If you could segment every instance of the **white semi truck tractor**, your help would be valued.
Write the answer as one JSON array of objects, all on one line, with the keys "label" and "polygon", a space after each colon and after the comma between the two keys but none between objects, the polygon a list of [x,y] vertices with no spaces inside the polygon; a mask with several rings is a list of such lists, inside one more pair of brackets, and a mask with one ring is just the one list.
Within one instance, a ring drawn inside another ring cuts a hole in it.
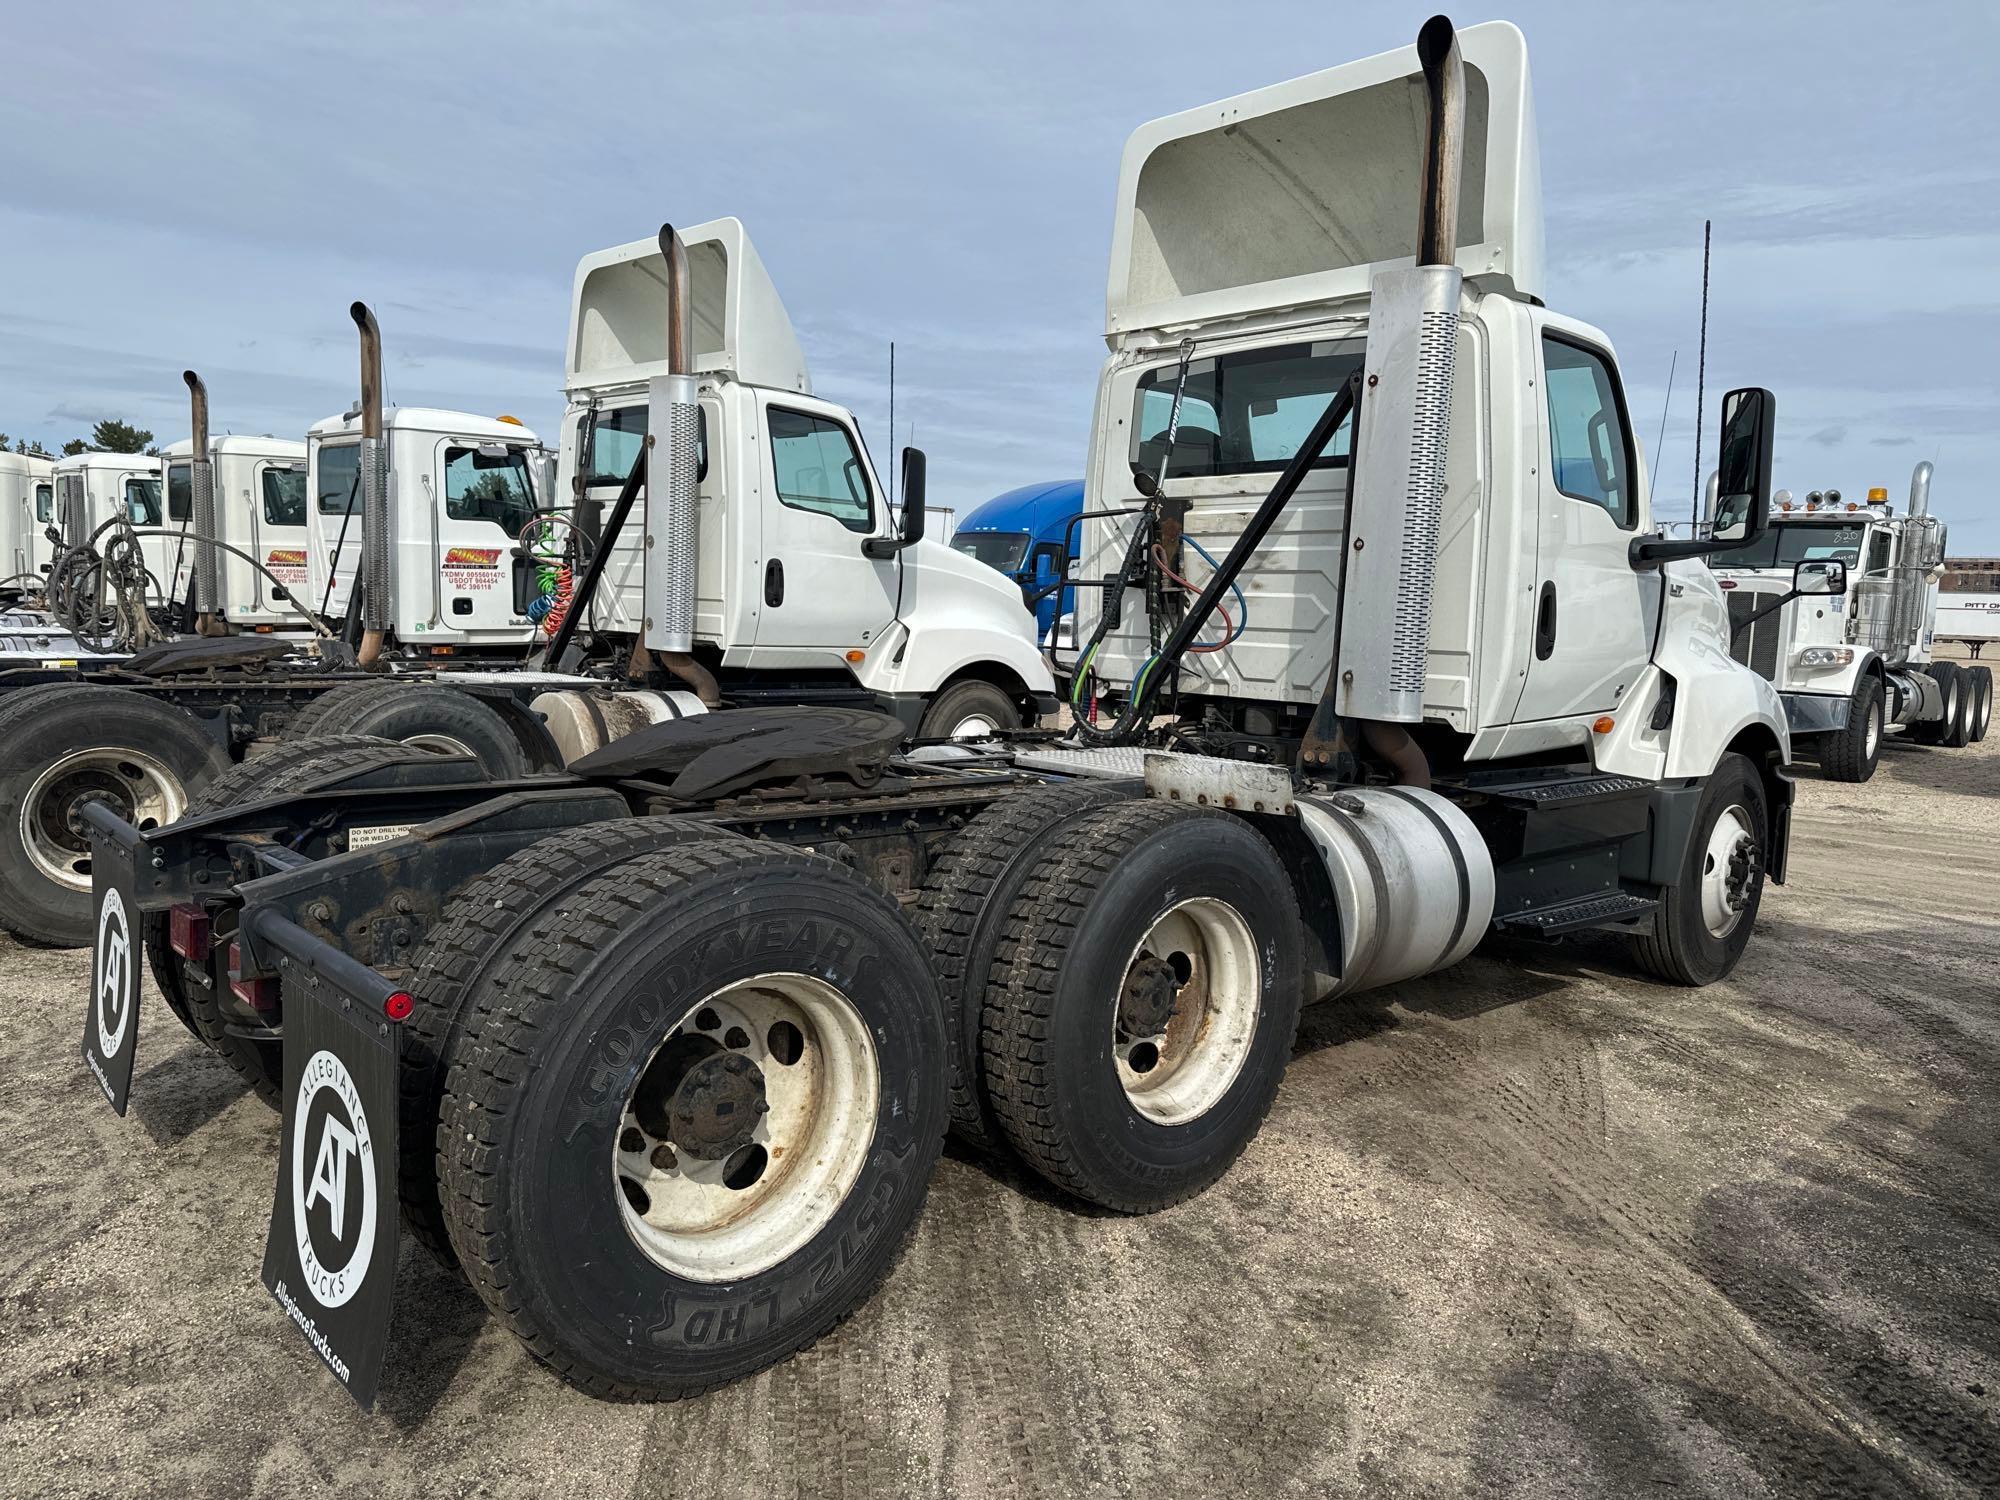
[{"label": "white semi truck tractor", "polygon": [[[468,759],[301,740],[286,764],[176,825],[149,830],[90,806],[98,932],[83,1053],[115,1109],[129,1100],[141,944],[167,1001],[285,1116],[264,1285],[345,1390],[372,1401],[389,1339],[401,1232],[445,1259],[562,1378],[605,1396],[680,1396],[759,1369],[819,1336],[872,1292],[917,1218],[946,1127],[1103,1209],[1146,1213],[1216,1182],[1259,1129],[1289,1058],[1301,1007],[1450,967],[1490,933],[1623,935],[1646,972],[1688,986],[1727,977],[1751,940],[1765,881],[1783,880],[1792,794],[1786,721],[1773,684],[1731,657],[1724,596],[1702,558],[1756,540],[1767,521],[1773,401],[1747,389],[1723,400],[1721,489],[1734,520],[1701,539],[1658,536],[1615,361],[1602,333],[1545,308],[1537,158],[1524,41],[1514,28],[1433,19],[1409,48],[1153,122],[1131,138],[1120,179],[1103,372],[1088,470],[1092,512],[1077,625],[1102,718],[1057,731],[904,748],[897,715],[840,705],[744,708],[651,724],[538,780],[494,783]],[[801,420],[846,425],[779,384],[755,387],[739,439],[672,348],[647,377],[646,649],[679,652],[700,632],[701,571],[651,554],[706,521],[702,449],[756,457],[761,507],[809,497],[875,552],[891,545],[851,434],[836,434],[812,485],[763,459]],[[355,1164],[343,1207],[310,1189],[333,1155]],[[778,548],[759,544],[723,576],[759,578]],[[658,284],[639,247],[633,294]],[[605,526],[635,503],[629,474]]]},{"label": "white semi truck tractor", "polygon": [[1795,745],[1818,759],[1822,774],[1835,781],[1864,782],[1874,774],[1886,735],[1901,732],[1918,744],[1959,748],[1983,739],[1990,723],[1993,689],[1989,667],[1933,658],[1940,577],[1945,563],[1946,527],[1930,510],[1931,463],[1922,461],[1913,470],[1906,509],[1893,509],[1886,488],[1871,488],[1864,500],[1847,499],[1837,489],[1774,497],[1769,526],[1752,546],[1713,555],[1709,562],[1728,602],[1732,656],[1778,688]]},{"label": "white semi truck tractor", "polygon": [[0,451],[0,600],[10,604],[40,594],[46,579],[38,565],[46,560],[46,545],[39,554],[35,547],[36,534],[53,520],[53,461],[45,457]]},{"label": "white semi truck tractor", "polygon": [[[1054,684],[1018,591],[929,535],[921,485],[893,511],[852,412],[814,396],[807,365],[784,305],[742,223],[726,218],[596,252],[579,262],[573,288],[559,485],[588,534],[612,511],[663,410],[651,401],[658,380],[672,378],[676,411],[695,422],[693,484],[666,525],[650,501],[610,544],[593,612],[598,632],[634,641],[685,671],[690,688],[739,703],[816,702],[880,707],[921,738],[959,737],[1021,726],[1055,705]],[[677,276],[686,294],[669,296]]]},{"label": "white semi truck tractor", "polygon": [[306,443],[267,435],[210,434],[206,386],[195,371],[185,371],[193,420],[192,436],[164,449],[164,525],[171,531],[172,599],[198,635],[307,631],[309,624],[309,546]]}]

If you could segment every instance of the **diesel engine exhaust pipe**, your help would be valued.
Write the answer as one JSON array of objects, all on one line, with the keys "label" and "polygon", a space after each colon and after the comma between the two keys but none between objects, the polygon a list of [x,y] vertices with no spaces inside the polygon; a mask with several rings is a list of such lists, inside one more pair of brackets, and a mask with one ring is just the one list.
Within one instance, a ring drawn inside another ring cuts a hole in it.
[{"label": "diesel engine exhaust pipe", "polygon": [[202,378],[194,370],[184,370],[183,377],[191,398],[190,506],[195,534],[195,550],[191,569],[189,601],[195,612],[195,632],[203,636],[226,633],[226,627],[214,618],[221,608],[218,550],[215,546],[216,526],[213,466],[210,455],[208,395]]},{"label": "diesel engine exhaust pipe", "polygon": [[635,676],[643,673],[649,654],[693,689],[707,708],[720,705],[717,680],[693,656],[699,561],[699,452],[700,414],[697,383],[692,373],[692,286],[686,248],[671,224],[664,224],[658,238],[666,269],[667,305],[667,374],[649,383],[644,573],[645,620],[642,637],[628,665]]},{"label": "diesel engine exhaust pipe", "polygon": [[1389,763],[1402,784],[1428,785],[1423,756],[1403,725],[1421,722],[1428,661],[1428,637],[1446,471],[1462,277],[1455,261],[1465,127],[1465,67],[1451,20],[1436,15],[1422,26],[1416,45],[1427,112],[1415,266],[1378,271],[1371,280],[1365,395],[1350,477],[1333,695],[1337,714],[1359,722],[1364,741]]},{"label": "diesel engine exhaust pipe", "polygon": [[362,590],[361,617],[363,632],[356,654],[357,664],[365,668],[377,663],[383,651],[390,620],[388,457],[383,434],[383,397],[381,337],[376,317],[365,303],[356,300],[349,309],[360,336],[361,392],[360,496],[362,519],[362,550],[356,585]]},{"label": "diesel engine exhaust pipe", "polygon": [[1911,517],[1928,517],[1930,510],[1929,490],[1933,473],[1933,464],[1929,461],[1920,461],[1913,470],[1910,486],[1908,512]]}]

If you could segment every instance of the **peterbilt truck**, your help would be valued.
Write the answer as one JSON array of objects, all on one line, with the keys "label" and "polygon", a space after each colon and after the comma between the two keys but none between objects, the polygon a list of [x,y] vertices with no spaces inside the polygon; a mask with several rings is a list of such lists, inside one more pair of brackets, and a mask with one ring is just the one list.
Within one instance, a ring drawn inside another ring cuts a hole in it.
[{"label": "peterbilt truck", "polygon": [[[1757,541],[1767,517],[1774,401],[1756,388],[1723,399],[1720,490],[1727,518],[1701,539],[1652,532],[1643,464],[1604,336],[1543,306],[1539,180],[1523,37],[1499,22],[1459,33],[1440,16],[1407,48],[1153,122],[1131,138],[1120,179],[1102,379],[1086,481],[1098,512],[1075,586],[1089,704],[1071,729],[903,748],[896,717],[840,705],[750,709],[652,724],[537,780],[492,781],[467,758],[311,739],[179,824],[148,830],[90,806],[98,928],[82,1051],[115,1110],[130,1104],[142,950],[166,1004],[284,1114],[263,1284],[340,1386],[372,1401],[388,1344],[401,1234],[461,1269],[496,1317],[563,1378],[603,1396],[677,1397],[757,1370],[826,1332],[875,1289],[916,1217],[947,1125],[976,1149],[1010,1155],[1080,1202],[1136,1214],[1184,1200],[1219,1179],[1258,1130],[1288,1059],[1301,1007],[1449,967],[1489,933],[1622,935],[1645,971],[1681,986],[1725,979],[1751,939],[1765,881],[1784,879],[1792,789],[1786,722],[1773,685],[1729,656],[1727,609],[1703,557]],[[673,347],[647,386],[648,538],[686,534],[700,508],[700,389]],[[654,545],[638,566],[658,649],[686,640],[696,610],[684,555]],[[670,330],[685,283],[666,249]]]},{"label": "peterbilt truck", "polygon": [[[1822,774],[1834,781],[1865,782],[1874,774],[1886,735],[1900,732],[1918,744],[1959,748],[1983,739],[1991,718],[1991,669],[1933,658],[1939,578],[1943,570],[1947,529],[1930,510],[1931,462],[1923,461],[1912,471],[1907,508],[1895,511],[1885,488],[1870,489],[1864,501],[1847,499],[1836,489],[1775,497],[1769,527],[1754,545],[1710,558],[1730,611],[1732,655],[1777,687],[1796,747],[1817,758]],[[1835,571],[1845,576],[1845,594],[1798,593],[1798,579]]]}]

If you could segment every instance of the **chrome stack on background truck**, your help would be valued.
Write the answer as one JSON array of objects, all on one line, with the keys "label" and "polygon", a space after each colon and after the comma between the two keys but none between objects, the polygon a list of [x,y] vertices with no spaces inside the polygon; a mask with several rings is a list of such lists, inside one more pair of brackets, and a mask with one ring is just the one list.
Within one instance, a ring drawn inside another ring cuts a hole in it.
[{"label": "chrome stack on background truck", "polygon": [[1918,744],[1958,748],[1983,740],[1991,720],[1993,688],[1989,667],[1933,658],[1947,528],[1930,510],[1931,463],[1914,467],[1906,510],[1895,511],[1884,488],[1871,489],[1861,502],[1831,490],[1776,497],[1768,528],[1754,546],[1716,555],[1710,562],[1729,602],[1732,655],[1778,687],[1795,743],[1833,781],[1864,782],[1874,774],[1886,735],[1899,731]]},{"label": "chrome stack on background truck", "polygon": [[[1676,985],[1723,979],[1750,942],[1764,882],[1783,879],[1792,793],[1785,714],[1770,682],[1728,656],[1728,612],[1704,557],[1757,542],[1768,514],[1773,408],[1768,392],[1736,390],[1723,401],[1722,491],[1736,520],[1701,540],[1659,536],[1616,362],[1602,333],[1545,308],[1539,170],[1523,37],[1504,23],[1457,32],[1439,17],[1407,48],[1151,123],[1133,135],[1120,178],[1102,379],[1085,485],[1091,522],[1077,576],[1079,667],[1101,712],[1071,730],[902,748],[903,722],[847,703],[742,709],[648,725],[541,778],[488,779],[473,760],[391,745],[300,740],[281,771],[240,778],[201,815],[151,830],[89,805],[97,931],[83,1052],[116,1109],[128,1105],[143,954],[169,1007],[284,1114],[264,1285],[340,1384],[371,1401],[390,1336],[398,1238],[406,1230],[463,1274],[536,1357],[588,1391],[625,1396],[685,1395],[760,1368],[819,1336],[870,1294],[917,1216],[946,1126],[1093,1205],[1141,1213],[1187,1198],[1221,1177],[1261,1125],[1289,1055],[1300,1007],[1448,967],[1491,932],[1623,934],[1639,966]],[[834,523],[862,519],[856,447],[795,393],[712,407],[669,339],[664,371],[641,372],[650,486],[640,596],[646,650],[684,651],[703,590],[662,539],[712,535],[702,476],[724,422],[776,445],[811,427],[825,463],[744,477]],[[623,282],[683,326],[670,239],[661,276]],[[718,543],[763,574],[778,550],[726,532]],[[893,544],[869,523],[852,541],[872,561]]]}]

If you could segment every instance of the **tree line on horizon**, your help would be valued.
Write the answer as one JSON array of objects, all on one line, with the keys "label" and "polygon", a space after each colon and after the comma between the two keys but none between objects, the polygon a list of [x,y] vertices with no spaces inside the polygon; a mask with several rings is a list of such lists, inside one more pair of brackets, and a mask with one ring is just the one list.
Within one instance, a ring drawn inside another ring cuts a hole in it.
[{"label": "tree line on horizon", "polygon": [[[153,434],[114,417],[95,422],[90,438],[76,437],[61,446],[61,456],[69,456],[86,452],[143,453],[158,457]],[[22,438],[14,439],[0,432],[0,450],[29,456],[54,458],[39,441]]]}]

